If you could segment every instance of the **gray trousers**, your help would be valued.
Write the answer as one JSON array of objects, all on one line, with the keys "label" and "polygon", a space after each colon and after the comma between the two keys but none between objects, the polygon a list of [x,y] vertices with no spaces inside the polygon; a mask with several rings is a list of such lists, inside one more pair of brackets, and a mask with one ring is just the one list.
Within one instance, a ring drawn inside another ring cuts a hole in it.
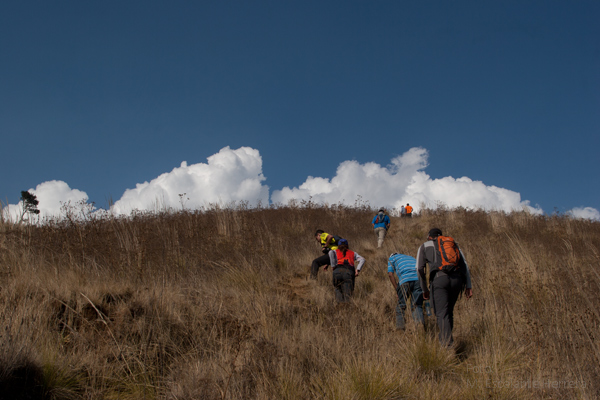
[{"label": "gray trousers", "polygon": [[442,345],[451,346],[453,342],[452,332],[453,328],[453,313],[454,307],[462,289],[464,277],[460,274],[454,274],[450,275],[443,273],[437,273],[431,284],[431,297],[433,301],[434,310],[438,326],[440,330],[439,335],[439,340]]}]

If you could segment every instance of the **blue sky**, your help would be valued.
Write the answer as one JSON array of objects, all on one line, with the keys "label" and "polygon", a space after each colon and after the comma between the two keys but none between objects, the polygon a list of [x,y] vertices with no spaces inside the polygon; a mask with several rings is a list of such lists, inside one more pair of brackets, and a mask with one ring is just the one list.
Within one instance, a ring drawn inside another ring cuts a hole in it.
[{"label": "blue sky", "polygon": [[[520,194],[520,199],[548,213],[582,207],[600,208],[599,163],[600,121],[600,3],[596,1],[409,2],[395,1],[368,1],[77,2],[4,2],[0,7],[0,130],[2,137],[0,196],[3,203],[17,204],[21,192],[46,182],[63,181],[102,208],[122,198],[126,191],[179,167],[184,160],[189,165],[204,164],[224,148],[258,150],[262,163],[260,170],[248,169],[272,193],[289,186],[292,192],[313,177],[334,181],[343,162],[352,161],[364,170],[373,163],[386,169],[401,155],[420,154],[419,166],[411,169],[413,175],[420,171],[429,177],[419,193],[427,193],[429,183],[460,177]],[[368,197],[372,189],[349,176],[338,185],[350,187],[377,206],[390,199]],[[412,192],[398,191],[402,201],[419,197]],[[232,171],[230,190],[237,182]],[[202,186],[188,191],[201,194]],[[181,181],[174,190],[185,190]]]}]

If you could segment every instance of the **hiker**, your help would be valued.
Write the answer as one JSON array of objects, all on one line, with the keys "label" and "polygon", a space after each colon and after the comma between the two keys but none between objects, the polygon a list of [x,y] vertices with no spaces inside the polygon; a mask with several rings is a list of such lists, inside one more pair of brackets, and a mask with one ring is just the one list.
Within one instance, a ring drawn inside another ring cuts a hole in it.
[{"label": "hiker", "polygon": [[405,208],[406,213],[406,217],[412,217],[413,208],[408,202]]},{"label": "hiker", "polygon": [[[434,228],[429,231],[427,241],[421,245],[418,251],[416,260],[417,272],[425,301],[431,297],[434,311],[439,329],[439,340],[441,344],[449,347],[453,345],[452,331],[453,327],[453,313],[455,304],[463,288],[467,299],[472,296],[471,278],[469,269],[462,252],[451,237],[443,236],[441,229]],[[430,290],[426,285],[425,265],[429,264],[429,274]]]},{"label": "hiker", "polygon": [[330,264],[329,251],[332,250],[336,250],[338,247],[338,240],[341,238],[329,234],[324,232],[324,231],[320,229],[315,232],[315,238],[320,244],[323,255],[313,260],[311,267],[311,273],[310,277],[313,279],[317,279],[318,272],[320,267],[325,266],[325,267]]},{"label": "hiker", "polygon": [[400,210],[400,214],[401,218],[406,217],[406,208],[402,205]]},{"label": "hiker", "polygon": [[414,321],[424,327],[423,302],[423,291],[420,285],[416,269],[416,258],[404,254],[392,253],[388,260],[388,274],[390,281],[395,289],[397,294],[398,300],[396,308],[396,329],[401,330],[405,330],[405,319],[407,304],[410,297],[412,306],[412,313]]},{"label": "hiker", "polygon": [[349,245],[347,239],[340,239],[338,243],[337,249],[329,252],[330,264],[333,268],[333,284],[335,288],[335,296],[337,302],[349,302],[354,289],[355,277],[358,276],[365,261],[365,259],[357,253],[349,249]]},{"label": "hiker", "polygon": [[385,237],[390,225],[390,220],[389,216],[385,214],[385,210],[382,206],[379,210],[377,215],[373,218],[372,223],[373,228],[376,235],[378,239],[378,248],[381,248]]}]

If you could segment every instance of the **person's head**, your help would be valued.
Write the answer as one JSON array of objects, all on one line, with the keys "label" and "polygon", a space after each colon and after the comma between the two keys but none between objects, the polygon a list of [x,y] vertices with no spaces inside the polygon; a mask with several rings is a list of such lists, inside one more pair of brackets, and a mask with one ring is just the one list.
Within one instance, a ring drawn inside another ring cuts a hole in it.
[{"label": "person's head", "polygon": [[379,213],[384,213],[385,211],[385,210],[383,207],[379,209]]},{"label": "person's head", "polygon": [[409,203],[407,203],[407,206],[409,206]]},{"label": "person's head", "polygon": [[349,246],[348,241],[347,239],[343,239],[343,238],[339,240],[338,245],[338,249],[343,250],[341,251],[348,249]]},{"label": "person's head", "polygon": [[411,257],[411,255],[406,253],[400,253],[394,252],[389,255],[388,259],[390,259],[395,256],[400,255],[407,256]]},{"label": "person's head", "polygon": [[428,236],[428,240],[432,240],[437,238],[437,237],[442,235],[442,231],[438,228],[433,228],[429,231]]},{"label": "person's head", "polygon": [[316,229],[315,237],[317,241],[320,241],[320,237],[324,232],[323,230],[319,229],[317,231]]}]

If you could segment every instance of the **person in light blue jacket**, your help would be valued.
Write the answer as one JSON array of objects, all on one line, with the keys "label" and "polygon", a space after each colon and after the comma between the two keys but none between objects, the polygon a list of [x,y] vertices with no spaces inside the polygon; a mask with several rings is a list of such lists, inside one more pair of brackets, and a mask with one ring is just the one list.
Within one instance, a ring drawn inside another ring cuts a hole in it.
[{"label": "person in light blue jacket", "polygon": [[376,235],[378,239],[378,248],[381,248],[385,237],[390,225],[390,220],[389,216],[385,214],[385,209],[380,207],[378,214],[373,218],[372,223],[373,228]]},{"label": "person in light blue jacket", "polygon": [[415,322],[422,326],[424,325],[423,304],[423,292],[419,282],[416,266],[416,258],[404,254],[392,253],[388,260],[388,276],[397,293],[398,301],[396,308],[396,329],[405,330],[405,317],[407,305],[409,298],[412,302],[413,318]]}]

